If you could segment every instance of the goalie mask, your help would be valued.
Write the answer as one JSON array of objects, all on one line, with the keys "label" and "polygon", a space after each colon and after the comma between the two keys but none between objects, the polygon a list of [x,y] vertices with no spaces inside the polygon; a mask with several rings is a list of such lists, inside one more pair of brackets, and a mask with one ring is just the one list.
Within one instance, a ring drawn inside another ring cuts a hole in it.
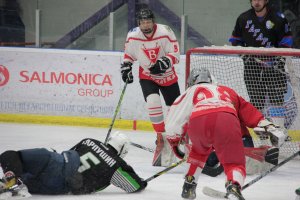
[{"label": "goalie mask", "polygon": [[209,71],[205,68],[195,68],[191,71],[190,76],[188,82],[188,86],[190,87],[196,84],[203,83],[212,83],[213,81],[213,79]]},{"label": "goalie mask", "polygon": [[118,157],[119,156],[122,158],[124,158],[128,152],[130,142],[128,137],[124,134],[119,132],[116,132],[112,134],[108,141],[108,144],[114,148],[118,153]]}]

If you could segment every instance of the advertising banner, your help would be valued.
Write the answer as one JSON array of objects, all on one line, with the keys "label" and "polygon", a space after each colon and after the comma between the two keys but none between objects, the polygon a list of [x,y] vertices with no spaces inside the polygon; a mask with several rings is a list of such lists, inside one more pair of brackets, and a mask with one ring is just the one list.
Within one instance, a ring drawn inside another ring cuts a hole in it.
[{"label": "advertising banner", "polygon": [[[121,78],[120,69],[123,53],[119,52],[89,51],[27,48],[10,48],[0,47],[0,113],[29,114],[34,114],[62,116],[75,116],[109,118],[112,117],[120,97],[120,93],[123,88],[124,84]],[[138,63],[134,63],[133,67],[134,83],[128,85],[123,99],[121,108],[118,117],[125,119],[140,119],[148,120],[148,116],[138,78]],[[184,68],[184,61],[178,69],[179,78],[183,86]]]}]

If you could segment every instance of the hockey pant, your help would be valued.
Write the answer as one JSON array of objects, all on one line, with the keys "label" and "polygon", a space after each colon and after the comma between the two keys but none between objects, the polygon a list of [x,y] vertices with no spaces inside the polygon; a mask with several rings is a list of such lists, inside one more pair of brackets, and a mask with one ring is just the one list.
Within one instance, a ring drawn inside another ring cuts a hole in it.
[{"label": "hockey pant", "polygon": [[199,116],[190,120],[188,130],[187,132],[190,138],[192,144],[192,148],[187,161],[189,163],[192,165],[196,165],[201,168],[203,168],[209,155],[214,148],[219,159],[224,168],[224,171],[227,177],[227,180],[230,180],[234,182],[238,182],[242,187],[246,175],[245,168],[245,159],[243,151],[244,149],[241,136],[241,130],[239,121],[236,116],[232,114],[224,112],[217,112]]}]

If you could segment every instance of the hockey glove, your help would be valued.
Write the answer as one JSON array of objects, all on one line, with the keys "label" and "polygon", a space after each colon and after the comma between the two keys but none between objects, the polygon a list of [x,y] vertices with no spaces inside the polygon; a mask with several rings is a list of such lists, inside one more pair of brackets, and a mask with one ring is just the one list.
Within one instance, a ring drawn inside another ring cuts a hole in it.
[{"label": "hockey glove", "polygon": [[132,63],[128,62],[123,62],[125,63],[121,64],[121,69],[122,79],[125,83],[127,81],[128,84],[133,83],[132,67]]},{"label": "hockey glove", "polygon": [[280,147],[285,141],[287,137],[287,130],[286,132],[285,128],[280,128],[280,127],[265,119],[259,122],[258,126],[253,129],[256,134],[261,138],[270,137],[270,140],[273,146],[278,147]]},{"label": "hockey glove", "polygon": [[270,136],[270,140],[273,146],[278,147],[282,146],[287,138],[287,133],[286,129],[282,128],[277,128],[272,126],[267,129],[268,133],[269,131]]},{"label": "hockey glove", "polygon": [[178,159],[183,159],[185,155],[186,154],[179,149],[179,145],[180,145],[182,141],[182,137],[178,134],[174,134],[176,135],[167,135],[166,138],[168,142],[171,147],[172,150],[176,157],[180,158]]},{"label": "hockey glove", "polygon": [[167,69],[169,69],[171,66],[171,62],[169,58],[165,57],[161,57],[161,58],[157,60],[155,64],[151,67],[149,69],[151,74],[156,74],[165,73]]},{"label": "hockey glove", "polygon": [[140,192],[144,190],[147,186],[148,182],[147,184],[147,180],[146,182],[145,180],[141,178],[138,182],[139,186],[139,188],[135,191],[133,191],[133,193]]}]

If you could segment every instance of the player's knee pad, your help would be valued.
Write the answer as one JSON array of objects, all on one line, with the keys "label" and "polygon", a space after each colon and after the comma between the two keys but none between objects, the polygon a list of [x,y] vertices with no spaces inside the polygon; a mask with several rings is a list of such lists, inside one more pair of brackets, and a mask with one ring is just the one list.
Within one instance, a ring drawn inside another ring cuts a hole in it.
[{"label": "player's knee pad", "polygon": [[146,99],[146,101],[148,109],[150,108],[157,107],[162,107],[162,106],[159,94],[155,93],[148,95]]}]

